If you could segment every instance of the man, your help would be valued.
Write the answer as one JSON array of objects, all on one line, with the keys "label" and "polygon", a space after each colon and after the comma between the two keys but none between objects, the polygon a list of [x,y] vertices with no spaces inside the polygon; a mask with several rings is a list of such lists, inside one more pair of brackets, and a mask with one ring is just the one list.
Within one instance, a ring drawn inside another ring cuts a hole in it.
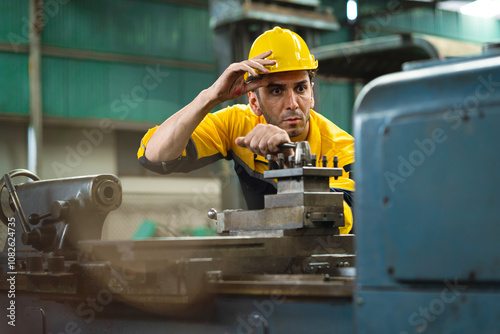
[{"label": "man", "polygon": [[[340,229],[340,233],[348,233],[352,226],[352,194],[355,184],[349,177],[351,165],[354,161],[353,138],[334,124],[314,111],[313,78],[318,65],[302,38],[290,30],[275,27],[259,36],[251,47],[249,59],[229,66],[211,87],[202,91],[194,100],[159,126],[149,130],[142,140],[138,153],[139,162],[145,167],[159,173],[186,172],[199,168],[222,158],[232,159],[249,209],[262,209],[264,205],[264,194],[276,194],[276,183],[272,180],[263,179],[263,173],[267,168],[266,155],[281,152],[287,156],[293,154],[292,149],[280,149],[279,145],[288,142],[309,141],[312,153],[320,157],[327,155],[329,168],[333,166],[333,155],[338,156],[339,164],[344,170],[343,176],[335,180],[331,177],[330,188],[345,192],[344,210],[346,226]],[[233,105],[215,113],[208,113],[223,102],[237,98],[248,93],[249,105]]]}]

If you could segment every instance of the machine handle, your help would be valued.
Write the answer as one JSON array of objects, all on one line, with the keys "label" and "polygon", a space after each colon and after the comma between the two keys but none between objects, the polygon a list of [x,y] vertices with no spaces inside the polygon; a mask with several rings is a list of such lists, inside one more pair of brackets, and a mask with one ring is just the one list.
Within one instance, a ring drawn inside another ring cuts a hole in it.
[{"label": "machine handle", "polygon": [[9,174],[5,174],[3,178],[4,183],[14,204],[16,210],[20,218],[22,224],[21,225],[24,231],[24,233],[28,234],[31,230],[28,224],[28,221],[23,210],[20,202],[15,188],[12,183],[11,178]]},{"label": "machine handle", "polygon": [[297,143],[289,142],[285,142],[287,143],[283,143],[277,146],[280,148],[287,148],[296,149],[297,145]]},{"label": "machine handle", "polygon": [[[29,178],[34,181],[38,181],[41,179],[36,175],[29,170],[21,169],[15,169],[4,175],[2,179],[0,179],[0,195],[5,186],[9,192],[11,198],[14,203],[15,208],[18,213],[21,220],[23,229],[26,233],[30,231],[29,225],[21,205],[14,186],[12,183],[12,178],[20,176],[24,176]],[[0,203],[0,219],[7,227],[8,223],[8,219],[4,213],[3,208]]]}]

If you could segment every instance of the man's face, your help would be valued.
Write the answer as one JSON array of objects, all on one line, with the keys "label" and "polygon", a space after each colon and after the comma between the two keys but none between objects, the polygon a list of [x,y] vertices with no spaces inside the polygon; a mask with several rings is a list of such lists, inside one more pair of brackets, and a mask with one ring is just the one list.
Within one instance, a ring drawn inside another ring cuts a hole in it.
[{"label": "man's face", "polygon": [[252,92],[250,96],[250,103],[254,112],[258,115],[261,113],[264,117],[267,123],[275,125],[285,130],[290,137],[296,137],[302,134],[308,135],[309,127],[309,121],[310,109],[314,107],[314,100],[312,87],[307,70],[301,71],[293,71],[274,73],[266,75],[263,79],[269,84],[265,87],[258,88],[258,95]]}]

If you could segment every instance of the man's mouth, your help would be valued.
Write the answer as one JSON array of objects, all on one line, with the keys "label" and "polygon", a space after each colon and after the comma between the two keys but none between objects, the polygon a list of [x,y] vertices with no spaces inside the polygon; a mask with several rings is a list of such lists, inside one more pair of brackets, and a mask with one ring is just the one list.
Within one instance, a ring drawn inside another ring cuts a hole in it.
[{"label": "man's mouth", "polygon": [[300,122],[301,120],[301,118],[299,117],[289,117],[291,118],[287,118],[283,121],[286,122],[288,124],[296,124]]}]

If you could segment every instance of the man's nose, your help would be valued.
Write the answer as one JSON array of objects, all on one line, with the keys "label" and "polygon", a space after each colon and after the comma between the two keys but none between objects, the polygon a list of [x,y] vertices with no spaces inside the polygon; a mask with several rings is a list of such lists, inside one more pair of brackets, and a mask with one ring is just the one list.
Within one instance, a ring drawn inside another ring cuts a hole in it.
[{"label": "man's nose", "polygon": [[298,99],[298,97],[294,90],[292,89],[288,91],[286,104],[286,109],[294,110],[299,108]]}]

